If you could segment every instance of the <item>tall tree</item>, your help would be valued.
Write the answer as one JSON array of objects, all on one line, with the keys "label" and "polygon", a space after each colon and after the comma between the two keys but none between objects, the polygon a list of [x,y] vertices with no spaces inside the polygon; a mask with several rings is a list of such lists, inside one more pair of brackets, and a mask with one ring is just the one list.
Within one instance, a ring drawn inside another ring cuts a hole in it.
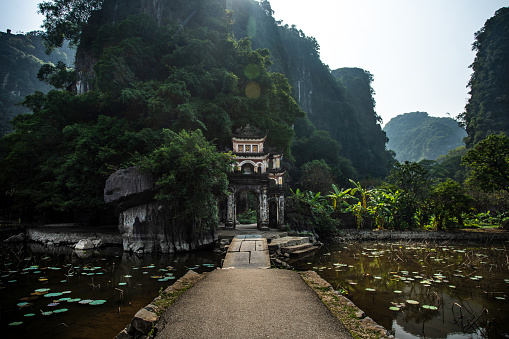
[{"label": "tall tree", "polygon": [[493,134],[477,144],[474,148],[469,150],[466,155],[462,158],[463,163],[469,166],[472,170],[471,174],[468,180],[471,183],[479,186],[486,191],[503,190],[509,193],[509,137],[503,134],[497,135]]},{"label": "tall tree", "polygon": [[84,25],[85,25],[93,10],[100,9],[104,0],[54,0],[43,2],[39,4],[39,12],[45,16],[43,26],[46,30],[43,36],[47,49],[50,51],[57,47],[61,47],[65,40],[69,40],[73,45],[78,45]]}]

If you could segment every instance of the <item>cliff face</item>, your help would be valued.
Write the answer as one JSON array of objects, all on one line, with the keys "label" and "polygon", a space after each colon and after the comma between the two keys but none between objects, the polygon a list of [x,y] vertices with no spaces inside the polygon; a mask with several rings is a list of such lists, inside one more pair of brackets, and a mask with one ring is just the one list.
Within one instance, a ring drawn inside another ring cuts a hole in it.
[{"label": "cliff face", "polygon": [[[327,131],[342,146],[342,155],[350,160],[361,175],[382,176],[387,174],[387,164],[392,158],[385,148],[386,139],[374,110],[370,80],[363,79],[367,89],[364,94],[355,98],[347,96],[346,87],[335,79],[330,70],[320,59],[318,42],[294,26],[283,25],[274,19],[268,2],[259,2],[251,0],[193,0],[105,0],[102,10],[93,13],[85,30],[78,50],[76,65],[80,79],[77,90],[81,93],[94,88],[94,66],[99,57],[93,53],[94,40],[100,29],[134,15],[145,13],[155,20],[158,25],[179,25],[183,30],[187,27],[203,27],[215,28],[218,22],[226,19],[225,10],[234,22],[231,32],[236,39],[250,37],[253,49],[266,48],[270,51],[272,63],[270,71],[284,74],[292,87],[292,96],[316,128]],[[360,70],[363,76],[365,71]],[[367,105],[367,109],[362,108]]]},{"label": "cliff face", "polygon": [[[130,16],[137,15],[144,13],[151,17],[159,26],[170,24],[180,25],[183,29],[188,26],[202,26],[214,25],[215,18],[224,16],[226,5],[224,0],[195,0],[193,1],[185,0],[105,0],[101,10],[95,11],[91,14],[87,27],[84,29],[80,43],[76,55],[76,68],[78,72],[78,79],[77,90],[80,94],[88,91],[94,89],[94,81],[95,77],[93,68],[99,57],[94,54],[93,47],[97,32],[105,26],[116,24],[126,19]],[[210,20],[201,20],[206,16]]]}]

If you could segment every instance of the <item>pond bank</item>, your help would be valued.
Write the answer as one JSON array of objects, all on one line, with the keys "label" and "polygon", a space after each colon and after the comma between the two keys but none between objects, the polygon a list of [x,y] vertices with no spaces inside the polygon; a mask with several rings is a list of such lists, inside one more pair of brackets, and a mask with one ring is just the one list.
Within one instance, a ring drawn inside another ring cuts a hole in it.
[{"label": "pond bank", "polygon": [[26,235],[28,240],[39,243],[58,246],[65,245],[74,245],[83,239],[96,240],[102,240],[102,245],[122,245],[122,239],[117,226],[103,227],[82,227],[69,224],[59,224],[57,225],[51,225],[26,228]]},{"label": "pond bank", "polygon": [[388,240],[397,241],[480,241],[484,242],[501,241],[509,241],[509,231],[496,229],[487,231],[481,230],[435,231],[404,231],[382,230],[373,230],[343,229],[338,236],[333,239],[333,242],[368,241]]}]

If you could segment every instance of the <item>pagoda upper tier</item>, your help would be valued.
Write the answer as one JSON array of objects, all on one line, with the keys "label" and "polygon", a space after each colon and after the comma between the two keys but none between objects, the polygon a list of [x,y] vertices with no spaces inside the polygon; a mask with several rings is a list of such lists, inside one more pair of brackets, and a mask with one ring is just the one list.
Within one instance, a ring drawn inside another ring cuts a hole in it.
[{"label": "pagoda upper tier", "polygon": [[281,169],[281,164],[283,155],[269,152],[264,149],[264,144],[266,140],[266,134],[262,133],[257,129],[247,124],[245,127],[238,129],[232,138],[233,149],[233,153],[236,157],[234,167],[234,172],[246,175],[266,175],[278,185],[282,185],[285,171]]}]

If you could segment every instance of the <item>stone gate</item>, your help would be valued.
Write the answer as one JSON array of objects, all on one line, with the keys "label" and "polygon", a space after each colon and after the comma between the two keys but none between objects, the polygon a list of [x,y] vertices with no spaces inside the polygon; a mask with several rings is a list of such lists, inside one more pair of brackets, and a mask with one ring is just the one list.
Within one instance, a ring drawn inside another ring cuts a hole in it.
[{"label": "stone gate", "polygon": [[240,195],[245,192],[250,192],[257,198],[257,225],[259,229],[274,228],[284,229],[284,185],[283,178],[285,171],[281,169],[282,154],[274,153],[264,149],[264,143],[267,137],[257,129],[249,125],[237,130],[232,139],[233,153],[236,157],[233,172],[229,176],[229,192],[225,225],[235,228],[237,223],[237,208]]}]

